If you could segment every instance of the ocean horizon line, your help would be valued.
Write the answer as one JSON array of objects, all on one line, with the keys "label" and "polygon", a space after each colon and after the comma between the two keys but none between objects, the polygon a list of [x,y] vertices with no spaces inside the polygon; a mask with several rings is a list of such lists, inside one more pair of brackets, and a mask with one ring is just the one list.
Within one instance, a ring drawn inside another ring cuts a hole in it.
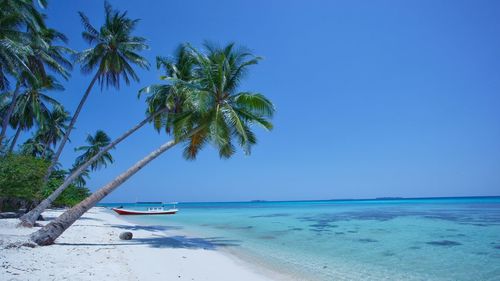
[{"label": "ocean horizon line", "polygon": [[[364,198],[357,199],[353,198],[333,199],[326,199],[284,200],[266,200],[260,199],[240,201],[175,201],[178,204],[199,204],[208,203],[212,204],[217,203],[275,203],[298,202],[340,202],[347,201],[345,202],[362,201],[387,201],[410,200],[434,200],[457,199],[492,199],[496,198],[500,199],[500,195],[486,195],[484,196],[447,196],[425,197],[386,197]],[[127,202],[102,202],[96,205],[98,206],[104,204],[122,204],[143,203],[147,203],[150,201],[156,203],[160,202],[157,200],[145,200],[147,201]],[[167,204],[174,201],[165,201],[160,203]]]}]

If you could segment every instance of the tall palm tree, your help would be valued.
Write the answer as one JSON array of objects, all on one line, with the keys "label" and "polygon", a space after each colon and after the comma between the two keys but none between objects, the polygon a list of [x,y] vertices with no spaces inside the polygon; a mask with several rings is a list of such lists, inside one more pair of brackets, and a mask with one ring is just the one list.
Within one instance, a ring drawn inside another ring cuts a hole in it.
[{"label": "tall palm tree", "polygon": [[102,130],[97,130],[94,136],[88,134],[86,141],[89,145],[82,146],[75,148],[75,151],[83,151],[83,154],[77,157],[73,166],[70,170],[70,173],[72,173],[82,165],[94,157],[99,154],[98,159],[94,162],[93,162],[75,178],[74,182],[77,187],[85,187],[86,181],[89,177],[90,170],[95,171],[103,167],[107,167],[108,163],[113,163],[113,159],[111,153],[108,151],[101,153],[103,149],[109,145],[111,141],[108,135]]},{"label": "tall palm tree", "polygon": [[11,117],[10,124],[12,128],[17,128],[13,138],[10,141],[10,145],[7,151],[7,153],[12,153],[14,149],[18,139],[22,131],[31,129],[33,116],[30,115],[30,112],[20,112],[17,114],[13,114]]},{"label": "tall palm tree", "polygon": [[49,160],[51,159],[54,153],[51,147],[55,145],[61,138],[69,120],[69,114],[62,106],[58,105],[53,108],[48,117],[44,118],[45,122],[40,125],[38,129],[32,137],[25,141],[21,147],[21,153]]},{"label": "tall palm tree", "polygon": [[[1,95],[0,96],[0,124],[3,123],[3,117],[7,111],[10,105],[10,98],[7,94],[3,94]],[[7,145],[10,140],[0,139],[0,155],[6,154],[7,152]]]},{"label": "tall palm tree", "polygon": [[[191,92],[191,88],[185,87],[179,83],[175,84],[154,84],[144,88],[139,91],[139,97],[143,94],[149,95],[146,99],[148,106],[147,112],[150,114],[157,112],[163,108],[168,108],[169,115],[162,114],[155,117],[153,121],[154,127],[158,132],[163,126],[168,134],[170,133],[173,118],[168,118],[174,114],[178,114],[185,109],[184,103]],[[162,69],[165,73],[160,79],[165,80],[192,82],[194,78],[193,71],[195,59],[190,50],[190,47],[186,44],[181,44],[175,52],[174,58],[170,58],[158,56],[156,59],[158,69]]]},{"label": "tall palm tree", "polygon": [[232,43],[224,48],[218,48],[207,45],[207,55],[192,49],[195,60],[194,70],[195,76],[193,81],[182,81],[172,77],[167,78],[172,81],[192,89],[189,95],[184,96],[185,100],[182,112],[173,116],[173,130],[175,138],[165,143],[132,166],[126,171],[71,209],[67,211],[46,226],[31,235],[31,240],[40,245],[49,245],[82,215],[124,182],[153,160],[181,141],[186,144],[185,156],[189,159],[193,159],[205,143],[212,142],[219,151],[220,156],[226,158],[231,156],[235,152],[231,140],[236,139],[239,145],[249,154],[251,145],[256,144],[256,138],[249,126],[254,123],[259,124],[270,130],[273,126],[268,120],[274,114],[274,108],[271,102],[262,95],[245,92],[237,92],[238,84],[249,66],[257,63],[259,59],[248,52],[236,50]]},{"label": "tall palm tree", "polygon": [[35,138],[37,137],[31,137],[25,141],[21,147],[21,154],[28,155],[30,155],[34,157],[39,157],[46,153],[46,149],[44,145]]},{"label": "tall palm tree", "polygon": [[[29,38],[27,30],[37,30],[45,28],[43,16],[34,6],[32,0],[1,0],[0,3],[0,90],[5,90],[10,85],[6,75],[14,76],[18,73],[24,71],[30,72],[29,68],[26,64],[27,56],[32,55],[33,52],[29,45]],[[46,5],[46,1],[42,1],[41,5]]]},{"label": "tall palm tree", "polygon": [[[113,148],[122,141],[159,115],[164,114],[167,110],[167,108],[163,108],[149,116],[127,131],[122,135],[104,147],[96,154],[82,164],[78,166],[75,164],[70,171],[70,174],[60,186],[34,208],[27,213],[20,217],[20,226],[32,227],[41,213],[52,204],[63,191],[73,182],[85,183],[84,178],[89,173],[88,168],[104,154]],[[53,157],[53,152],[50,156]]]},{"label": "tall palm tree", "polygon": [[[100,158],[100,157],[143,126],[152,121],[156,130],[160,130],[163,125],[167,128],[167,133],[172,125],[171,118],[166,118],[172,114],[177,114],[182,110],[184,97],[187,93],[187,87],[180,87],[168,84],[163,85],[153,85],[146,87],[139,92],[139,98],[142,94],[147,95],[146,101],[148,105],[147,112],[147,117],[108,145],[102,148],[101,151],[81,165],[76,165],[71,169],[70,174],[65,180],[50,196],[46,198],[37,206],[20,218],[20,226],[32,227],[41,213],[52,204],[53,201],[74,181],[84,183],[84,177],[81,173],[88,173],[88,167]],[[186,45],[181,45],[176,52],[175,57],[171,59],[160,57],[157,58],[157,68],[165,70],[164,80],[175,79],[186,82],[193,80],[192,71],[194,63],[194,59]]]},{"label": "tall palm tree", "polygon": [[16,86],[11,97],[11,103],[7,111],[3,117],[0,138],[1,140],[5,136],[9,121],[16,105],[19,92],[22,86],[29,88],[30,85],[37,85],[54,84],[55,78],[49,75],[47,68],[60,75],[65,79],[69,79],[69,71],[73,65],[66,59],[65,55],[71,54],[72,50],[63,46],[55,45],[59,42],[67,43],[66,36],[53,29],[45,28],[40,30],[32,30],[28,33],[31,53],[26,56],[24,64],[27,66],[28,70],[24,70],[18,73]]},{"label": "tall palm tree", "polygon": [[48,169],[45,179],[47,180],[59,158],[82,109],[93,87],[96,82],[100,84],[102,89],[104,85],[119,88],[121,78],[128,85],[131,80],[140,81],[131,64],[133,64],[145,69],[149,69],[149,62],[137,53],[148,48],[144,38],[135,36],[132,34],[139,20],[135,20],[131,19],[127,16],[127,12],[121,12],[112,9],[111,5],[105,1],[105,21],[102,27],[98,30],[92,25],[86,15],[81,12],[79,14],[84,27],[83,38],[92,47],[81,52],[76,56],[77,60],[81,65],[82,72],[87,73],[96,71],[80,102],[75,112],[63,138]]},{"label": "tall palm tree", "polygon": [[50,107],[60,107],[61,105],[57,101],[46,94],[47,91],[62,90],[64,89],[52,76],[47,76],[46,80],[40,81],[35,80],[29,88],[17,98],[15,108],[11,117],[11,126],[17,129],[9,150],[11,153],[14,148],[18,137],[21,131],[31,129],[35,124],[39,124],[40,128],[49,117],[50,119]]},{"label": "tall palm tree", "polygon": [[43,144],[44,150],[41,156],[42,158],[46,158],[46,152],[52,151],[51,146],[55,147],[58,142],[64,135],[68,125],[70,118],[70,114],[60,105],[58,105],[53,107],[52,111],[49,114],[39,126],[39,130],[37,131],[36,138],[38,140]]},{"label": "tall palm tree", "polygon": [[[90,173],[88,169],[86,169],[80,173],[79,174],[73,182],[77,187],[86,187],[86,179],[89,179],[90,177]],[[70,168],[70,173],[73,173],[76,168],[78,168],[78,166],[73,166],[71,170]]]},{"label": "tall palm tree", "polygon": [[[86,162],[94,156],[98,154],[103,148],[109,145],[111,141],[108,135],[102,130],[97,130],[94,136],[90,135],[87,136],[86,141],[88,145],[82,146],[75,148],[75,151],[83,151],[83,154],[77,157],[75,161],[75,165],[77,167]],[[100,155],[99,159],[98,159],[90,165],[91,170],[95,171],[103,167],[107,167],[108,163],[113,163],[113,159],[111,154],[109,151]]]},{"label": "tall palm tree", "polygon": [[35,157],[40,157],[45,154],[50,153],[48,154],[52,153],[45,147],[43,143],[38,140],[35,135],[28,139],[22,144],[21,149],[21,154],[28,155]]}]

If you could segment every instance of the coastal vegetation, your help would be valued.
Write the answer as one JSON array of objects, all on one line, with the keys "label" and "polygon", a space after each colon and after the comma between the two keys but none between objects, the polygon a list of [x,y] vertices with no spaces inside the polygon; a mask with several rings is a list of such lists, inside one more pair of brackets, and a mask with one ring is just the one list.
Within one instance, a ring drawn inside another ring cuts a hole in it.
[{"label": "coastal vegetation", "polygon": [[[144,38],[132,35],[139,20],[133,20],[128,17],[126,12],[120,12],[112,8],[109,3],[105,2],[105,20],[103,26],[98,29],[93,26],[83,11],[79,13],[84,29],[81,36],[91,47],[75,55],[76,61],[80,66],[82,73],[95,73],[79,103],[77,108],[53,157],[45,177],[45,182],[54,169],[80,113],[95,83],[99,84],[101,88],[110,86],[119,89],[121,79],[128,85],[131,79],[139,82],[139,78],[130,64],[149,69],[149,64],[146,59],[140,56],[137,52],[148,48]],[[68,181],[64,186],[56,189],[52,195],[48,197],[35,208],[21,218],[22,226],[32,226],[41,213],[72,183]],[[106,152],[114,146],[108,146],[102,153],[90,162],[92,157],[77,160],[76,166],[72,170],[74,175],[72,180],[81,180],[80,174],[85,172],[88,166],[96,165],[98,157],[106,157]],[[99,154],[99,148],[93,152]],[[80,165],[89,164],[79,169]]]},{"label": "coastal vegetation", "polygon": [[[239,92],[238,87],[241,80],[250,66],[257,64],[260,58],[253,55],[247,50],[235,48],[234,44],[229,44],[223,47],[219,47],[209,44],[205,44],[205,50],[202,52],[188,45],[181,45],[176,61],[178,64],[158,59],[158,66],[165,68],[166,74],[162,79],[171,82],[166,85],[153,85],[144,91],[157,94],[161,92],[165,101],[174,101],[168,111],[161,116],[166,130],[172,132],[173,139],[163,144],[106,185],[41,229],[31,235],[31,240],[40,245],[49,245],[83,214],[145,166],[166,151],[180,143],[184,144],[184,158],[189,159],[195,159],[199,151],[208,143],[212,143],[217,149],[221,158],[230,158],[235,152],[235,143],[241,147],[245,153],[249,154],[252,146],[256,143],[256,137],[250,127],[254,123],[268,130],[272,129],[272,123],[268,120],[274,114],[274,106],[266,97],[258,93],[248,92]],[[151,98],[149,110],[154,110],[155,104]],[[192,78],[188,80],[180,79],[179,75]]]},{"label": "coastal vegetation", "polygon": [[139,55],[137,52],[149,48],[145,43],[145,38],[134,36],[132,34],[138,22],[127,17],[127,13],[113,10],[110,4],[105,1],[105,23],[100,29],[96,29],[90,22],[86,15],[82,12],[79,13],[84,29],[82,37],[91,47],[76,54],[76,62],[80,64],[81,71],[84,73],[93,73],[93,77],[83,95],[73,115],[71,120],[48,169],[46,177],[51,173],[59,158],[82,109],[96,82],[100,85],[101,89],[105,86],[119,88],[121,79],[128,85],[131,79],[139,82],[139,78],[132,67],[131,64],[147,69],[149,68],[149,64],[146,59]]},{"label": "coastal vegetation", "polygon": [[[61,184],[68,172],[64,170],[58,170],[52,174],[47,184],[42,186],[43,179],[47,168],[48,168],[49,162],[43,159],[24,154],[11,154],[4,157],[0,158],[0,210],[5,211],[17,211],[20,209],[30,209],[41,200],[50,194],[55,188]],[[53,207],[66,207],[73,206],[88,196],[90,192],[86,187],[79,187],[72,183],[53,203]]]},{"label": "coastal vegetation", "polygon": [[[252,126],[259,125],[269,131],[273,126],[270,120],[274,113],[274,106],[263,94],[239,90],[240,83],[250,68],[262,59],[245,48],[232,43],[222,46],[206,42],[201,50],[188,43],[180,44],[173,56],[157,56],[156,67],[164,72],[160,83],[143,87],[138,94],[139,99],[145,97],[146,117],[114,140],[101,130],[87,137],[86,144],[75,149],[82,154],[76,158],[72,167],[64,169],[59,160],[88,98],[96,84],[102,89],[111,87],[119,90],[121,85],[140,80],[135,69],[149,69],[149,62],[139,53],[149,48],[145,38],[136,35],[135,30],[139,20],[130,18],[127,13],[113,9],[109,3],[104,3],[104,23],[97,29],[83,12],[79,13],[83,28],[82,37],[91,47],[78,52],[66,47],[67,39],[63,34],[46,26],[46,16],[40,11],[48,5],[45,1],[19,0],[0,0],[0,119],[2,126],[0,137],[0,198],[8,200],[19,198],[26,201],[23,207],[28,211],[20,219],[21,225],[31,227],[43,211],[50,206],[75,206],[30,236],[39,245],[49,245],[84,213],[153,160],[177,144],[184,146],[183,155],[187,160],[194,160],[199,152],[210,143],[216,148],[221,158],[231,158],[238,146],[248,155],[257,141]],[[111,152],[117,145],[146,124],[151,124],[156,131],[170,135],[171,139],[147,155],[124,172],[92,194],[86,187],[89,174],[114,163]],[[58,79],[68,80],[74,63],[79,65],[80,71],[92,77],[74,112],[69,112],[50,93],[65,90]],[[21,145],[17,144],[25,133],[32,134]]]}]

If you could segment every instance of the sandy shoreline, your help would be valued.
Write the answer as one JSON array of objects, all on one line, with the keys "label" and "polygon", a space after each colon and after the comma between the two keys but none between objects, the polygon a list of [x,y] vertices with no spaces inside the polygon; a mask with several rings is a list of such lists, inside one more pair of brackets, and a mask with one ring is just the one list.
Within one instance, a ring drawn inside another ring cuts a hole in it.
[{"label": "sandy shoreline", "polygon": [[[0,219],[0,280],[229,280],[279,280],[283,277],[245,262],[218,249],[218,245],[222,245],[226,242],[212,238],[203,238],[187,236],[178,230],[164,226],[140,226],[129,223],[103,208],[96,207],[90,210],[59,238],[56,244],[51,246],[31,248],[27,247],[13,248],[5,248],[10,242],[26,240],[32,229],[16,228],[17,219]],[[132,231],[134,239],[127,241],[119,240],[118,235],[124,231]],[[49,219],[57,216],[62,211],[50,211],[43,214]]]}]

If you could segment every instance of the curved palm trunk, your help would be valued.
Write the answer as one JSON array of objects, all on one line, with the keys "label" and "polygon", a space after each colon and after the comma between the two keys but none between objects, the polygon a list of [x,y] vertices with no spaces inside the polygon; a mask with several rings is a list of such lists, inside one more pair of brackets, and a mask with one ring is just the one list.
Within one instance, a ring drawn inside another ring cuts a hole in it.
[{"label": "curved palm trunk", "polygon": [[164,144],[136,163],[126,171],[104,186],[87,198],[69,210],[68,210],[56,219],[39,230],[33,233],[30,237],[31,240],[39,245],[50,245],[68,228],[87,211],[94,206],[101,200],[150,162],[175,145],[178,141],[173,140]]},{"label": "curved palm trunk", "polygon": [[20,85],[18,82],[15,89],[13,93],[12,100],[6,113],[4,117],[3,115],[1,134],[0,132],[0,143],[2,142],[5,137],[9,122],[11,116],[14,110],[16,104],[18,93],[19,93]]},{"label": "curved palm trunk", "polygon": [[21,126],[19,126],[13,139],[9,148],[8,153],[12,153],[15,147],[15,145],[22,130]]},{"label": "curved palm trunk", "polygon": [[44,159],[46,158],[47,147],[48,148],[50,144],[50,141],[47,141],[43,143],[44,147],[41,154],[41,158]]},{"label": "curved palm trunk", "polygon": [[99,76],[99,72],[97,72],[91,81],[76,110],[66,131],[64,136],[52,160],[50,165],[44,178],[44,185],[48,181],[49,177],[58,161],[59,158],[72,130],[81,111],[93,87]]},{"label": "curved palm trunk", "polygon": [[51,194],[33,209],[29,212],[20,217],[21,222],[20,223],[21,226],[30,227],[34,226],[37,219],[44,210],[49,207],[66,188],[84,171],[93,163],[105,153],[107,152],[118,144],[123,140],[143,126],[160,114],[164,113],[167,109],[166,108],[156,112],[148,117],[126,132],[121,136],[105,147],[98,153],[71,173],[59,187]]}]

